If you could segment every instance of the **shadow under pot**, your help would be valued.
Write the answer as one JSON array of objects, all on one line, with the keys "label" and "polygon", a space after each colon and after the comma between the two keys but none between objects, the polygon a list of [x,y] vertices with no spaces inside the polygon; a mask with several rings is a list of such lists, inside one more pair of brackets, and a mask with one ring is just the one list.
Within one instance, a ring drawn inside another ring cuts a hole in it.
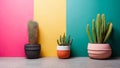
[{"label": "shadow under pot", "polygon": [[58,58],[62,59],[66,59],[70,57],[70,46],[60,46],[62,45],[59,46],[58,44],[57,49],[57,54]]},{"label": "shadow under pot", "polygon": [[88,53],[90,58],[97,59],[107,59],[111,57],[112,51],[112,50],[109,44],[95,44],[89,43],[88,46]]},{"label": "shadow under pot", "polygon": [[25,44],[24,48],[25,50],[25,54],[28,59],[35,59],[40,57],[40,55],[41,45],[39,44]]}]

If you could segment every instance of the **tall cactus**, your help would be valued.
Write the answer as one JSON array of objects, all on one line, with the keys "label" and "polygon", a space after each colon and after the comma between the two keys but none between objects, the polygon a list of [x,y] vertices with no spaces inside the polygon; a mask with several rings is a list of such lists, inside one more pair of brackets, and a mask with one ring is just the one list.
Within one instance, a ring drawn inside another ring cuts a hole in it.
[{"label": "tall cactus", "polygon": [[[103,13],[100,19],[100,14],[97,14],[96,21],[96,27],[95,25],[94,21],[95,22],[93,18],[92,23],[92,32],[94,43],[105,43],[109,37],[112,31],[112,22],[108,23],[107,27],[106,28],[105,16]],[[89,28],[89,24],[87,24],[86,31],[88,35],[89,41],[92,42],[92,37],[91,37]]]},{"label": "tall cactus", "polygon": [[38,42],[38,23],[34,21],[29,21],[28,26],[28,30],[29,42],[31,44],[37,44]]},{"label": "tall cactus", "polygon": [[70,34],[67,38],[64,32],[63,36],[60,35],[60,37],[57,41],[58,45],[62,45],[66,46],[67,45],[71,45],[73,40],[73,39],[70,38]]}]

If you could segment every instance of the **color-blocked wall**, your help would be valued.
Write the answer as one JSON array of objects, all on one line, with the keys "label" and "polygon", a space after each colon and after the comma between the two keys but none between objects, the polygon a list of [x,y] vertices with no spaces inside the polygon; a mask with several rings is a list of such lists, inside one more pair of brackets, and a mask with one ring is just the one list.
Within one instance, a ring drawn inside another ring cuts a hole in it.
[{"label": "color-blocked wall", "polygon": [[39,42],[40,42],[42,47],[41,48],[41,55],[44,56],[56,56],[56,48],[57,44],[56,42],[60,35],[65,33],[63,32],[66,32],[66,0],[34,0],[34,20],[36,20],[39,24],[40,34],[40,38]]},{"label": "color-blocked wall", "polygon": [[70,34],[73,39],[73,43],[71,46],[71,56],[75,56],[79,57],[84,56],[88,56],[87,51],[87,45],[89,41],[88,40],[86,32],[86,23],[91,24],[91,20],[96,17],[96,14],[99,13],[105,13],[107,20],[108,21],[112,21],[113,23],[113,32],[111,37],[110,38],[109,43],[110,43],[113,50],[113,52],[112,56],[120,56],[120,47],[119,43],[120,33],[120,23],[119,17],[120,19],[120,13],[119,15],[120,10],[119,6],[120,6],[119,2],[120,2],[119,0],[89,0],[91,1],[87,0],[0,0],[0,57],[18,57],[25,56],[24,53],[24,44],[28,43],[27,28],[27,22],[32,19],[33,19],[39,23],[40,35],[39,43],[42,45],[41,56],[44,57],[50,57],[56,56],[56,48],[57,44],[56,41],[59,37],[59,35],[65,33],[63,32],[67,32],[67,34]]},{"label": "color-blocked wall", "polygon": [[119,5],[120,1],[118,0],[67,0],[67,13],[66,11],[67,16],[65,17],[67,17],[66,22],[67,20],[67,31],[66,29],[67,33],[68,34],[72,35],[72,36],[74,39],[73,45],[71,46],[71,50],[72,56],[88,56],[87,51],[87,45],[89,41],[88,42],[88,38],[86,32],[86,24],[90,24],[91,26],[91,22],[94,17],[96,20],[96,16],[99,12],[100,14],[104,13],[106,16],[107,22],[109,21],[113,22],[113,31],[110,38],[109,43],[111,44],[112,50],[112,56],[120,56],[120,46],[119,42],[120,34],[120,7],[119,9],[120,3]]},{"label": "color-blocked wall", "polygon": [[25,56],[24,51],[24,44],[26,44],[28,42],[27,37],[28,39],[27,34],[27,24],[28,20],[33,19],[33,0],[0,0],[0,57],[18,57]]}]

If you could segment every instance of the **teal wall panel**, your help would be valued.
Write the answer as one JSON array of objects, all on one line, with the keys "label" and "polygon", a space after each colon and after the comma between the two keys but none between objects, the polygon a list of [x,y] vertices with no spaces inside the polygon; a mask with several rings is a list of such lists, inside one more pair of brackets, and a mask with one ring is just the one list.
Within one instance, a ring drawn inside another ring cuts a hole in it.
[{"label": "teal wall panel", "polygon": [[118,0],[67,0],[67,12],[66,10],[67,16],[67,26],[66,24],[67,30],[67,34],[70,34],[71,36],[74,40],[72,45],[71,46],[71,55],[74,56],[88,56],[87,51],[87,45],[89,41],[88,42],[88,38],[86,32],[86,23],[91,24],[91,20],[94,18],[96,18],[96,16],[98,13],[102,14],[103,12],[106,16],[107,22],[110,21],[114,22],[113,23],[113,31],[111,35],[110,40],[108,41],[110,44],[112,48],[112,56],[120,56],[120,45],[119,41],[120,37],[120,1]]}]

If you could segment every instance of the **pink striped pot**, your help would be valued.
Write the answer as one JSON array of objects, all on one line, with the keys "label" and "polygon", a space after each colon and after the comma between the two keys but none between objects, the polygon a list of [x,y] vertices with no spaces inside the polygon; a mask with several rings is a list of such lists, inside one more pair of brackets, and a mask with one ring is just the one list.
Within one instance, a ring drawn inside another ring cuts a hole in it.
[{"label": "pink striped pot", "polygon": [[111,48],[109,44],[96,44],[88,43],[88,53],[90,58],[97,59],[105,59],[110,58],[110,57],[112,53]]}]

